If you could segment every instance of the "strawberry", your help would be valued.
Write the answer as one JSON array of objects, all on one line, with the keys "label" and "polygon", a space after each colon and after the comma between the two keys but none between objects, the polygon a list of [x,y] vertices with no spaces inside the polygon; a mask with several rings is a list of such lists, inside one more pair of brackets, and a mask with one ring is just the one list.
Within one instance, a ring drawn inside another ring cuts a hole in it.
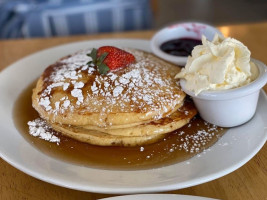
[{"label": "strawberry", "polygon": [[92,52],[87,56],[89,56],[93,59],[88,64],[92,63],[98,67],[98,70],[100,74],[105,74],[109,71],[112,71],[121,68],[125,67],[135,62],[135,57],[131,54],[130,53],[118,48],[111,46],[104,46],[97,49],[99,50],[93,49]]},{"label": "strawberry", "polygon": [[104,60],[103,62],[111,69],[109,70],[115,70],[119,68],[126,67],[126,66],[135,62],[135,57],[131,54],[130,53],[118,48],[111,46],[102,46],[104,47],[100,47],[97,52],[97,57],[100,57],[102,54],[107,53],[109,53],[108,54]]}]

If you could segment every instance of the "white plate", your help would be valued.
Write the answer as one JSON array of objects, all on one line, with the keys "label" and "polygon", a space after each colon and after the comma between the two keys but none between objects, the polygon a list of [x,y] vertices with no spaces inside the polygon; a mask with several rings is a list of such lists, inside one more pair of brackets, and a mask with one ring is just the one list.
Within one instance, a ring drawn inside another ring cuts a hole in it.
[{"label": "white plate", "polygon": [[119,196],[107,198],[106,198],[100,200],[216,200],[214,199],[204,197],[192,196],[188,195],[184,195],[168,194],[141,194],[137,195],[131,195]]},{"label": "white plate", "polygon": [[261,148],[265,143],[267,136],[267,98],[263,91],[261,92],[258,106],[256,114],[252,120],[242,126],[230,129],[221,139],[206,152],[194,157],[190,160],[165,167],[147,170],[126,171],[94,169],[73,164],[58,160],[43,153],[27,142],[16,129],[12,117],[12,111],[14,103],[21,91],[25,88],[37,78],[49,64],[51,64],[61,57],[77,50],[104,45],[115,45],[123,47],[128,47],[137,48],[149,51],[149,41],[145,40],[109,40],[87,41],[80,42],[59,46],[33,54],[13,64],[4,70],[0,75],[0,148],[0,154],[2,158],[15,167],[24,172],[32,176],[47,182],[69,188],[86,191],[101,193],[134,193],[155,192],[179,189],[192,186],[216,179],[225,175],[239,168],[252,158]]}]

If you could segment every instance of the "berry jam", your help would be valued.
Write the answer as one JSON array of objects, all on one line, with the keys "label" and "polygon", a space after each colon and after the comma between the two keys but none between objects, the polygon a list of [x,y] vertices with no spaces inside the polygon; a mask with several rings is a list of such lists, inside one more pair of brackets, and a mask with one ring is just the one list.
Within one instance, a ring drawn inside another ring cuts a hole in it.
[{"label": "berry jam", "polygon": [[169,54],[177,56],[187,56],[191,55],[191,53],[194,47],[202,44],[201,40],[190,38],[180,38],[178,39],[174,39],[163,43],[160,47],[161,50]]}]

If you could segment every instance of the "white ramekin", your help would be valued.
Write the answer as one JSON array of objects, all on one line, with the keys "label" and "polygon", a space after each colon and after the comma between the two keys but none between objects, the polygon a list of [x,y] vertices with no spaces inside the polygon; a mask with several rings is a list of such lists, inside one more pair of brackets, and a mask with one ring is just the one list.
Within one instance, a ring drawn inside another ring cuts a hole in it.
[{"label": "white ramekin", "polygon": [[183,56],[177,56],[168,54],[161,50],[160,47],[164,42],[174,39],[183,38],[192,38],[201,40],[202,36],[202,35],[206,36],[209,41],[212,41],[216,33],[222,36],[222,34],[219,30],[214,27],[207,24],[200,23],[194,22],[189,22],[185,23],[177,23],[166,27],[158,31],[152,38],[150,44],[152,52],[159,57],[172,63],[184,66],[185,65],[187,61],[187,57]]},{"label": "white ramekin", "polygon": [[250,60],[255,63],[259,71],[259,75],[257,79],[247,85],[238,88],[226,90],[214,91],[203,91],[196,96],[193,92],[186,89],[185,86],[186,80],[182,79],[180,81],[181,86],[185,93],[191,96],[198,110],[201,117],[206,121],[213,124],[223,127],[232,127],[240,125],[248,121],[252,118],[255,113],[257,105],[260,90],[267,82],[267,68],[265,64],[255,59]]}]

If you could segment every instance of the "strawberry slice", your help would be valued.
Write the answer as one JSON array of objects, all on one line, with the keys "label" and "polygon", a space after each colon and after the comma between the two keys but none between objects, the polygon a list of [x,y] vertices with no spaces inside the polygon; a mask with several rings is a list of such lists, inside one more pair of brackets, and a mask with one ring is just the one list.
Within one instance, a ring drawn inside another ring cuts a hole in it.
[{"label": "strawberry slice", "polygon": [[118,48],[111,46],[102,46],[104,47],[100,47],[97,51],[97,58],[99,58],[103,55],[107,54],[102,62],[106,64],[111,71],[114,70],[125,67],[135,62],[135,57],[130,53]]}]

